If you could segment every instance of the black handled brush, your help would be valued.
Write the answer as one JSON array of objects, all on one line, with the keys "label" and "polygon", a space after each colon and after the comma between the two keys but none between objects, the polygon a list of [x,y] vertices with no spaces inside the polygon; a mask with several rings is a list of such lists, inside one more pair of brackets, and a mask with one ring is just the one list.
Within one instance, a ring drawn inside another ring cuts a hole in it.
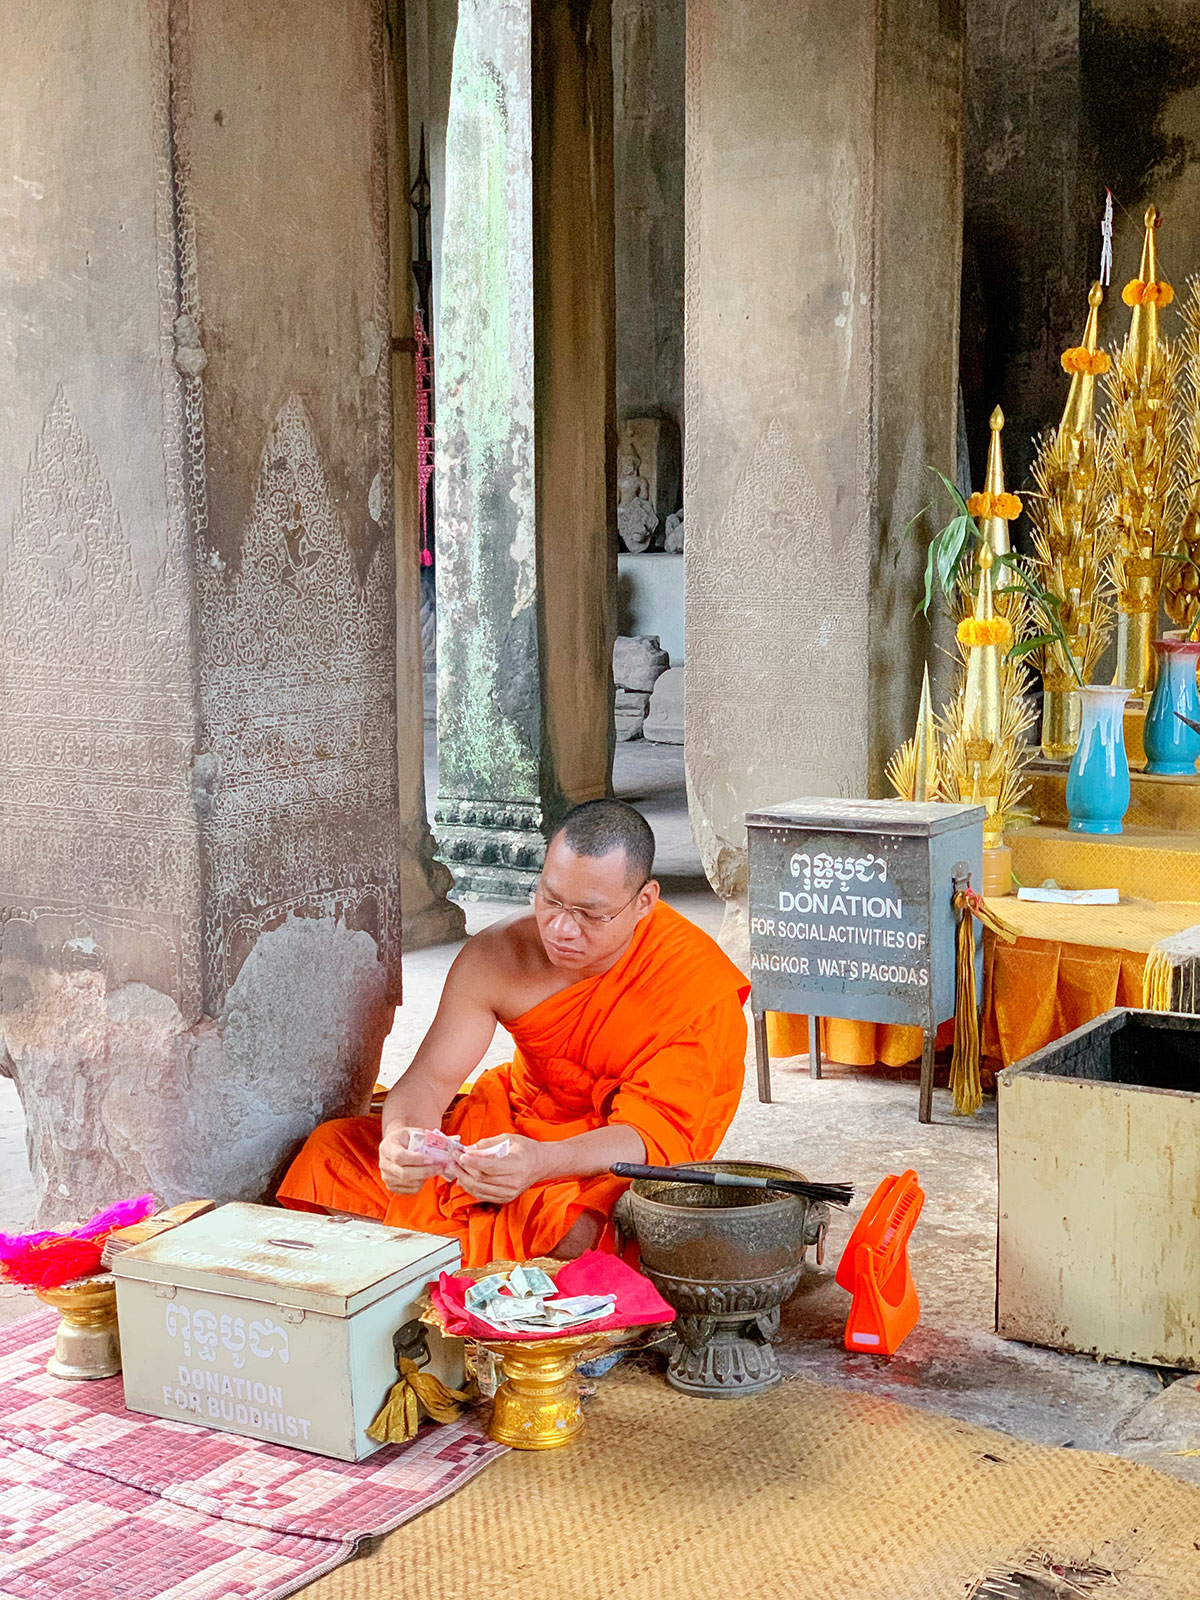
[{"label": "black handled brush", "polygon": [[644,1179],[676,1183],[780,1191],[812,1201],[844,1206],[854,1197],[852,1185],[844,1183],[815,1183],[797,1179],[772,1178],[720,1171],[695,1170],[680,1166],[662,1167],[620,1162],[610,1168],[612,1175],[629,1179]]}]

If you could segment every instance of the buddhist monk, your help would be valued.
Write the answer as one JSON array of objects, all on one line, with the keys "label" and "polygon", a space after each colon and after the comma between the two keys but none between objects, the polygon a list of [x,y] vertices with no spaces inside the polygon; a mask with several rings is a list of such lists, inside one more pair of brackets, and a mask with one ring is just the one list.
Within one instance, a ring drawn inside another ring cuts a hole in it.
[{"label": "buddhist monk", "polygon": [[[611,1211],[625,1184],[608,1172],[614,1162],[680,1163],[713,1156],[737,1108],[744,1073],[746,980],[710,937],[661,902],[653,871],[654,836],[639,812],[620,802],[599,799],[573,810],[552,835],[530,909],[475,934],[459,952],[447,977],[436,1017],[407,1070],[389,1092],[379,1118],[350,1118],[323,1124],[310,1136],[278,1191],[284,1206],[373,1216],[395,1226],[459,1237],[466,1265],[547,1255],[568,1259],[596,1246],[612,1247]],[[419,1131],[441,1129],[471,1147],[443,1170],[409,1145]],[[515,1056],[460,1092],[492,1042],[497,1023],[513,1035]]]}]

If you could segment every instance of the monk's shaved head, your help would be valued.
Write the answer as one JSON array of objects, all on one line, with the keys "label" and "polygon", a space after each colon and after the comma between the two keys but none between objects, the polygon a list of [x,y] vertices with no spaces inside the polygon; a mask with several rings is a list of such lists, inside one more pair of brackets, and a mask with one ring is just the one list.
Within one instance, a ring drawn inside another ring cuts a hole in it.
[{"label": "monk's shaved head", "polygon": [[640,886],[649,880],[653,870],[655,843],[651,827],[636,809],[620,800],[600,799],[581,804],[566,815],[551,835],[549,844],[561,840],[575,855],[593,858],[603,857],[618,849],[625,854],[628,884]]}]

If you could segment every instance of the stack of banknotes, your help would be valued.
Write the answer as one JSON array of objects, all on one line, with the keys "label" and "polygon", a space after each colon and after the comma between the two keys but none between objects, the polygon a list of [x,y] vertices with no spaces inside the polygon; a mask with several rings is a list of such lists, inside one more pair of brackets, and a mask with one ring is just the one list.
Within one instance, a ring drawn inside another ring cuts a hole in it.
[{"label": "stack of banknotes", "polygon": [[[422,1155],[429,1164],[445,1168],[455,1163],[465,1150],[473,1150],[475,1146],[465,1146],[457,1135],[445,1133],[439,1129],[429,1130],[413,1130],[409,1132],[408,1148],[411,1153]],[[505,1137],[482,1152],[492,1156],[501,1157],[507,1155],[510,1147],[509,1140]]]},{"label": "stack of banknotes", "polygon": [[491,1274],[473,1284],[465,1293],[466,1308],[472,1315],[496,1329],[508,1333],[528,1332],[532,1335],[563,1331],[611,1316],[615,1309],[615,1295],[560,1296],[552,1277],[535,1266],[518,1265],[509,1272]]}]

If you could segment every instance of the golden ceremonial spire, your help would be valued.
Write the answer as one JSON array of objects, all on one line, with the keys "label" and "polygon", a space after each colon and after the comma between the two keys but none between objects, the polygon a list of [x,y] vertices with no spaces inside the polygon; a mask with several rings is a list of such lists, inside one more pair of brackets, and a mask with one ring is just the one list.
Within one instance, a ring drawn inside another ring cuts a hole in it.
[{"label": "golden ceremonial spire", "polygon": [[928,667],[926,664],[914,740],[915,760],[914,799],[920,801],[938,799],[940,794],[939,748],[932,708]]},{"label": "golden ceremonial spire", "polygon": [[1099,281],[1092,283],[1088,297],[1089,311],[1081,344],[1064,352],[1061,359],[1064,370],[1071,374],[1071,382],[1060,425],[1061,435],[1071,434],[1078,439],[1091,432],[1094,420],[1096,378],[1108,371],[1111,363],[1108,354],[1098,349],[1099,311],[1105,293]]},{"label": "golden ceremonial spire", "polygon": [[1139,371],[1145,371],[1159,342],[1159,309],[1172,303],[1174,296],[1172,287],[1159,279],[1155,235],[1161,219],[1155,205],[1150,205],[1145,212],[1145,234],[1138,278],[1127,284],[1122,297],[1133,309],[1127,343]]},{"label": "golden ceremonial spire", "polygon": [[993,550],[986,540],[981,544],[978,561],[980,576],[973,616],[959,624],[958,639],[966,648],[966,675],[963,710],[963,731],[968,762],[973,766],[988,761],[1000,742],[1001,730],[1001,693],[1000,672],[1001,656],[1012,643],[1012,628],[1006,619],[995,615],[992,588]]},{"label": "golden ceremonial spire", "polygon": [[989,514],[985,514],[981,524],[981,531],[994,554],[1008,554],[1011,548],[1008,526],[1008,518],[998,513],[1005,491],[1001,438],[1005,420],[1001,408],[997,405],[989,419],[990,436],[984,493],[989,497]]}]

